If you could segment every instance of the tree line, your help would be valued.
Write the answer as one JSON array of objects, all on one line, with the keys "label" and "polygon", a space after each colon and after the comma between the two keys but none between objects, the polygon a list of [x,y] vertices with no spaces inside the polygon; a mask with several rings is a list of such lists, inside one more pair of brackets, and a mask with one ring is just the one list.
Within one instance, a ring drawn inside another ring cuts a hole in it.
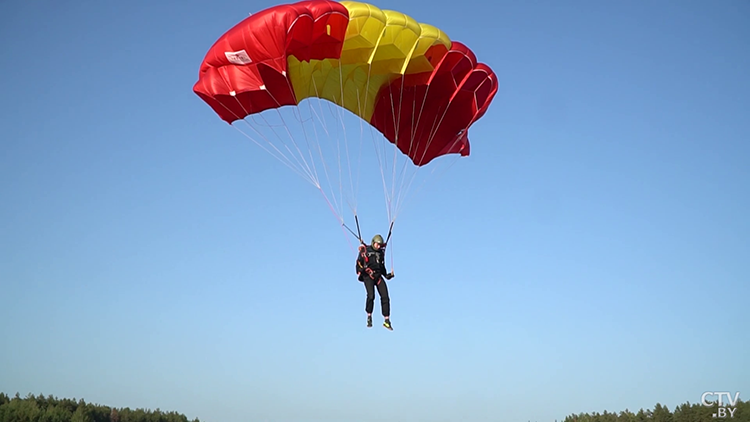
[{"label": "tree line", "polygon": [[740,398],[737,402],[731,417],[728,410],[724,413],[725,417],[720,417],[719,413],[718,404],[714,402],[712,406],[705,406],[700,403],[692,403],[687,402],[679,405],[672,411],[666,406],[657,403],[653,409],[641,409],[635,413],[628,410],[617,412],[611,412],[605,411],[601,412],[572,414],[566,417],[562,422],[684,422],[717,422],[721,421],[732,422],[750,422],[750,402],[743,402]]},{"label": "tree line", "polygon": [[[4,393],[0,393],[0,422],[200,422],[198,418],[190,420],[184,415],[173,411],[167,412],[158,409],[154,410],[122,408],[116,408],[97,404],[87,403],[82,399],[77,400],[30,394],[22,399],[17,392],[13,399]],[[727,413],[725,418],[715,417],[720,411],[716,402],[711,406],[704,406],[699,403],[684,403],[675,407],[673,412],[668,407],[657,403],[653,409],[640,409],[637,413],[627,410],[616,412],[609,411],[573,414],[566,417],[562,422],[715,422],[719,421],[736,422],[750,422],[750,402],[745,402],[739,399],[731,416]]]},{"label": "tree line", "polygon": [[159,409],[154,410],[122,408],[118,408],[96,404],[87,403],[82,399],[78,400],[30,394],[22,399],[17,392],[13,399],[4,393],[0,393],[0,422],[200,422],[198,418],[191,421],[184,415],[172,411],[166,412]]}]

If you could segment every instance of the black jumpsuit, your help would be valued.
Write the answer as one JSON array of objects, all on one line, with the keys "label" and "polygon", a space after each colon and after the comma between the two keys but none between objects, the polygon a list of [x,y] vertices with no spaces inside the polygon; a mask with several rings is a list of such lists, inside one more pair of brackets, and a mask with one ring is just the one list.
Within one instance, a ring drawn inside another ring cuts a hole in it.
[{"label": "black jumpsuit", "polygon": [[[366,246],[364,252],[361,252],[356,263],[356,270],[359,276],[358,279],[364,283],[367,295],[366,300],[365,309],[368,314],[372,313],[374,305],[375,293],[375,286],[381,299],[381,310],[384,317],[390,317],[390,303],[387,285],[383,276],[388,274],[385,265],[385,250],[382,248],[377,250],[370,246]],[[368,267],[370,271],[367,271]]]}]

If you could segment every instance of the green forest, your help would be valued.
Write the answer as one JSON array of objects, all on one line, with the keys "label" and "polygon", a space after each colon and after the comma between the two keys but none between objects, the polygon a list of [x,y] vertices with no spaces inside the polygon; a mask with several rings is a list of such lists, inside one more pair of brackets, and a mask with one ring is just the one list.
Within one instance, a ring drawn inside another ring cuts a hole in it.
[{"label": "green forest", "polygon": [[738,401],[731,417],[727,413],[725,418],[713,417],[718,412],[716,403],[712,406],[704,406],[699,403],[684,403],[678,406],[672,411],[667,407],[657,403],[653,409],[644,409],[634,412],[628,410],[616,412],[607,411],[591,413],[583,413],[568,416],[561,422],[638,422],[642,421],[659,422],[715,422],[719,421],[736,422],[750,422],[750,402]]},{"label": "green forest", "polygon": [[[82,399],[62,399],[51,396],[35,395],[30,394],[23,398],[17,393],[13,399],[4,393],[0,393],[0,422],[201,422],[197,419],[189,420],[185,415],[174,412],[165,412],[158,409],[154,410],[117,408],[96,404],[87,403]],[[678,406],[672,411],[667,407],[657,403],[653,409],[641,409],[636,412],[626,411],[612,412],[608,411],[570,415],[561,422],[639,422],[643,421],[658,422],[705,422],[725,420],[729,422],[750,422],[750,403],[739,400],[731,417],[717,418],[712,417],[717,411],[717,405],[709,407],[696,403],[685,403]]]},{"label": "green forest", "polygon": [[20,397],[18,393],[12,399],[4,393],[0,393],[0,422],[201,422],[197,418],[191,421],[185,415],[174,412],[165,412],[158,409],[153,410],[122,408],[116,408],[97,404],[87,403],[83,400],[67,399],[41,395],[37,396],[30,394],[24,398]]}]

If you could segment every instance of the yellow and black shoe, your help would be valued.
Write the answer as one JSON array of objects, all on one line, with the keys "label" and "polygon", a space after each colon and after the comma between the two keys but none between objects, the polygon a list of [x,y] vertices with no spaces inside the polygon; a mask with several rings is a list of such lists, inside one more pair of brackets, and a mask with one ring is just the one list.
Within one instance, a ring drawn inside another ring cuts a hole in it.
[{"label": "yellow and black shoe", "polygon": [[383,326],[387,329],[392,331],[393,329],[391,323],[389,319],[386,319],[383,324]]},{"label": "yellow and black shoe", "polygon": [[372,322],[372,318],[373,317],[369,316],[367,318],[367,327],[369,328],[373,326]]}]

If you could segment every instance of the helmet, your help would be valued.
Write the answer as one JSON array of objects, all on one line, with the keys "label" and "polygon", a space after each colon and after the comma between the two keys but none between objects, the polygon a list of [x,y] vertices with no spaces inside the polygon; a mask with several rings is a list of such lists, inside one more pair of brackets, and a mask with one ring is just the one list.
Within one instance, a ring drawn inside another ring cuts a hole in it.
[{"label": "helmet", "polygon": [[382,236],[379,234],[378,234],[374,236],[372,240],[371,245],[373,245],[376,243],[378,243],[382,245],[384,242]]}]

